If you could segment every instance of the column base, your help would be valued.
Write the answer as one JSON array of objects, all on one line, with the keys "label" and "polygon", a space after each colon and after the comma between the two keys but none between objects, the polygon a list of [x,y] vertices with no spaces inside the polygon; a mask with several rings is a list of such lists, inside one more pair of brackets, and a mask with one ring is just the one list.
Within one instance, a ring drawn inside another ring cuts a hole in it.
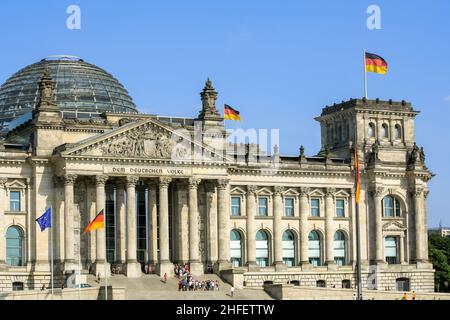
[{"label": "column base", "polygon": [[204,267],[202,263],[200,262],[191,262],[189,263],[190,273],[197,276],[200,276],[204,274]]},{"label": "column base", "polygon": [[162,261],[158,264],[157,268],[157,272],[162,278],[166,272],[168,277],[172,276],[174,271],[173,265],[170,261]]},{"label": "column base", "polygon": [[275,270],[276,272],[280,272],[288,270],[287,269],[287,267],[283,262],[279,261],[278,262],[274,262]]},{"label": "column base", "polygon": [[303,271],[309,271],[313,269],[313,265],[308,262],[310,261],[304,261],[306,262],[301,262],[301,265],[300,263],[302,270]]},{"label": "column base", "polygon": [[135,261],[136,262],[127,262],[126,267],[126,271],[125,273],[128,278],[140,278],[142,274],[141,268],[141,264],[139,262]]},{"label": "column base", "polygon": [[98,275],[102,278],[106,277],[104,276],[110,277],[111,275],[110,269],[110,265],[107,261],[106,264],[106,276],[105,273],[105,262],[103,261],[96,261],[93,265],[92,271],[93,270],[95,276],[97,277]]},{"label": "column base", "polygon": [[431,263],[427,260],[418,260],[420,261],[416,261],[416,265],[418,269],[432,269],[433,267]]},{"label": "column base", "polygon": [[229,270],[233,268],[231,262],[225,261],[218,261],[214,264],[213,268],[214,272],[215,273],[219,275],[221,271],[225,270]]},{"label": "column base", "polygon": [[[64,273],[71,273],[71,272],[79,270],[80,267],[79,266],[74,260],[65,260],[63,263],[63,269]],[[36,265],[36,269],[39,269],[38,265]]]},{"label": "column base", "polygon": [[257,262],[249,262],[245,265],[247,266],[249,272],[256,272],[260,271],[261,267],[257,264],[255,263]]},{"label": "column base", "polygon": [[331,271],[337,270],[337,266],[335,262],[336,261],[326,261],[327,269],[329,270],[333,270]]},{"label": "column base", "polygon": [[9,270],[8,269],[8,266],[5,261],[0,261],[0,272],[5,271]]}]

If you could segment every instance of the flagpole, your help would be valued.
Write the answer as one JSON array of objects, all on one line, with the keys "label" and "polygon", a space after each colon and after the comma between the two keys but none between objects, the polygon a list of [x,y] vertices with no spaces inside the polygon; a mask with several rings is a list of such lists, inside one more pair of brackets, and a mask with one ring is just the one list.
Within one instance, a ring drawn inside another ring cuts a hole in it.
[{"label": "flagpole", "polygon": [[367,100],[368,99],[367,90],[367,80],[366,63],[366,51],[367,50],[363,49],[364,68],[364,96]]},{"label": "flagpole", "polygon": [[104,211],[104,228],[105,254],[104,266],[105,278],[105,300],[108,300],[107,287],[108,289],[107,278],[107,241],[106,232],[107,228],[106,209]]},{"label": "flagpole", "polygon": [[78,263],[79,267],[78,274],[78,299],[81,300],[81,238],[80,238],[79,255]]},{"label": "flagpole", "polygon": [[[54,270],[53,266],[54,262],[53,245],[53,224],[51,224],[50,230],[50,234],[51,260],[51,300],[53,300],[54,296],[53,297],[54,291]],[[51,218],[51,223],[53,219],[53,211],[52,206],[50,206]]]},{"label": "flagpole", "polygon": [[[359,206],[359,201],[356,201],[355,212],[356,244],[356,265],[357,271],[356,275],[357,289],[357,300],[363,300],[362,290],[361,269],[361,256],[360,233],[360,229]],[[357,146],[357,133],[355,129],[354,153],[355,157],[358,157]],[[356,188],[357,190],[358,179],[357,175],[359,170],[355,170],[355,180]],[[358,159],[355,159],[354,162],[358,161],[359,164]]]}]

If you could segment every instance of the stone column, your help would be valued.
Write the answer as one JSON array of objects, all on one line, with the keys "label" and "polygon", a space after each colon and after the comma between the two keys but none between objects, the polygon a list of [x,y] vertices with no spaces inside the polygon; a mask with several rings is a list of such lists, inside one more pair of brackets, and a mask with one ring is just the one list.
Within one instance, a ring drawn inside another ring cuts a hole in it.
[{"label": "stone column", "polygon": [[125,183],[121,180],[116,181],[116,204],[115,202],[116,210],[116,258],[117,262],[121,264],[125,263],[126,259],[126,234],[125,211]]},{"label": "stone column", "polygon": [[273,219],[274,241],[274,263],[277,271],[283,269],[286,267],[283,262],[283,255],[282,236],[283,232],[282,227],[283,205],[282,194],[284,188],[280,186],[275,186],[274,189],[273,214]]},{"label": "stone column", "polygon": [[424,243],[423,247],[424,253],[423,251],[423,256],[427,262],[428,263],[429,263],[428,256],[429,258],[428,249],[429,248],[428,241],[428,233],[427,220],[428,222],[427,215],[427,199],[429,194],[429,190],[425,189],[423,193],[422,210],[423,208],[422,222],[423,220],[422,230],[422,234],[424,238]]},{"label": "stone column", "polygon": [[127,246],[126,255],[127,260],[126,273],[127,277],[133,278],[137,278],[141,276],[141,267],[137,260],[137,227],[136,220],[137,222],[136,207],[136,183],[138,182],[139,178],[135,176],[126,176],[126,189],[127,199],[126,203],[127,225],[127,233],[126,242]]},{"label": "stone column", "polygon": [[334,208],[334,203],[333,198],[336,190],[333,188],[327,188],[326,192],[325,201],[325,234],[326,242],[325,240],[326,252],[326,256],[325,263],[329,266],[335,266],[334,257],[334,230],[333,226]]},{"label": "stone column", "polygon": [[398,237],[399,241],[399,263],[401,264],[405,264],[405,251],[404,238],[405,240],[403,233],[402,235]]},{"label": "stone column", "polygon": [[60,269],[63,261],[64,253],[64,237],[63,239],[64,232],[63,228],[64,226],[64,222],[63,215],[60,213],[64,212],[64,194],[63,181],[62,177],[54,176],[53,180],[54,184],[54,196],[55,194],[54,206],[52,209],[53,216],[52,219],[53,235],[54,251],[54,258],[55,268]]},{"label": "stone column", "polygon": [[384,255],[384,241],[382,231],[382,195],[385,190],[381,187],[376,187],[376,189],[372,191],[374,202],[374,212],[375,218],[374,216],[375,228],[375,260],[377,264],[381,264],[385,262]]},{"label": "stone column", "polygon": [[189,260],[189,234],[188,227],[189,216],[188,193],[188,185],[187,180],[178,180],[176,183],[176,197],[177,203],[176,207],[177,211],[176,217],[177,221],[177,231],[178,235],[175,240],[178,241],[178,249],[177,258],[179,263],[187,263]]},{"label": "stone column", "polygon": [[205,222],[207,226],[206,230],[207,230],[206,244],[207,250],[207,259],[208,263],[212,266],[216,264],[218,259],[218,237],[217,235],[218,225],[217,221],[218,217],[218,211],[216,186],[215,182],[209,181],[205,182],[206,196],[206,220]]},{"label": "stone column", "polygon": [[4,217],[6,197],[5,186],[6,181],[7,183],[7,178],[0,178],[0,239],[2,240],[0,244],[0,272],[7,269],[6,260],[6,243],[4,242],[6,238],[6,232],[5,217]]},{"label": "stone column", "polygon": [[147,210],[148,210],[147,214],[148,218],[147,224],[148,232],[148,241],[147,245],[148,251],[148,264],[156,264],[158,260],[158,255],[157,232],[157,198],[156,189],[157,185],[154,180],[147,180],[148,196],[148,205]]},{"label": "stone column", "polygon": [[230,249],[229,245],[230,237],[229,219],[230,215],[229,208],[229,203],[230,199],[229,192],[229,179],[219,179],[217,184],[218,196],[218,271],[231,268],[230,257]]},{"label": "stone column", "polygon": [[308,226],[308,217],[310,212],[308,198],[309,188],[301,187],[300,190],[300,264],[307,268],[310,266],[309,259],[309,242],[308,237],[309,233]]},{"label": "stone column", "polygon": [[64,247],[65,249],[64,270],[67,271],[73,270],[77,268],[74,258],[74,219],[73,215],[74,197],[74,183],[77,177],[76,175],[72,174],[64,175],[64,199],[65,203],[64,210]]},{"label": "stone column", "polygon": [[[102,228],[91,232],[96,232],[96,255],[95,270],[95,274],[100,274],[100,277],[105,277],[105,263],[106,265],[106,276],[109,276],[110,272],[109,264],[106,259],[106,228]],[[104,217],[106,221],[105,195],[105,185],[109,177],[105,175],[99,175],[95,177],[96,187],[96,215],[102,210],[104,210]]]},{"label": "stone column", "polygon": [[247,186],[246,203],[246,214],[247,220],[246,218],[247,244],[247,264],[249,267],[249,269],[256,267],[256,237],[255,226],[256,204],[256,186],[251,185]]},{"label": "stone column", "polygon": [[424,248],[425,239],[423,229],[424,225],[423,212],[423,188],[417,188],[411,192],[412,194],[414,202],[415,224],[415,244],[416,262],[419,263],[426,262],[427,258],[424,254],[425,251]]},{"label": "stone column", "polygon": [[197,192],[197,188],[201,180],[195,177],[191,177],[189,180],[189,250],[190,272],[197,275],[203,274],[203,267],[199,258],[199,216],[198,209]]},{"label": "stone column", "polygon": [[168,276],[171,274],[173,267],[170,261],[169,252],[169,221],[168,192],[168,188],[172,178],[166,177],[161,177],[159,180],[159,247],[160,251],[159,258],[159,273],[162,277],[166,272]]}]

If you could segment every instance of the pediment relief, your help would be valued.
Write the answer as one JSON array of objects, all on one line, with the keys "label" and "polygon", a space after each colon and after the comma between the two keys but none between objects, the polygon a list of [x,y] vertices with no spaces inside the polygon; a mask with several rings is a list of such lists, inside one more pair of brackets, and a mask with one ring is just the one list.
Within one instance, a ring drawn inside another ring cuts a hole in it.
[{"label": "pediment relief", "polygon": [[405,228],[400,222],[396,221],[390,221],[383,224],[383,231],[391,231],[389,232],[396,231],[400,231],[402,232],[406,230],[406,226]]},{"label": "pediment relief", "polygon": [[141,158],[154,159],[164,159],[176,161],[190,161],[193,159],[205,159],[204,155],[208,154],[207,161],[223,161],[224,157],[200,142],[194,142],[188,132],[181,132],[165,126],[157,120],[151,119],[147,119],[143,121],[128,123],[114,130],[86,140],[67,150],[60,153],[64,155],[107,157]]}]

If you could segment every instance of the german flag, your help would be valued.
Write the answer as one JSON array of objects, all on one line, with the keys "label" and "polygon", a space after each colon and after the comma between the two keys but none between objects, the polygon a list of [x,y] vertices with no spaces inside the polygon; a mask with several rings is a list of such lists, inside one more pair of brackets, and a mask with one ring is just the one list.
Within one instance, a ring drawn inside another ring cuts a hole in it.
[{"label": "german flag", "polygon": [[86,234],[88,231],[92,231],[98,229],[104,228],[105,227],[104,220],[104,210],[102,209],[97,215],[90,223],[86,228],[83,233],[82,235]]},{"label": "german flag", "polygon": [[355,179],[356,189],[355,200],[358,205],[360,201],[360,173],[358,157],[357,148],[357,144],[355,141],[354,146],[354,157],[355,175]]},{"label": "german flag", "polygon": [[372,72],[380,74],[385,74],[387,73],[388,65],[386,61],[381,57],[375,54],[370,53],[366,52],[365,55],[365,68],[366,72]]},{"label": "german flag", "polygon": [[230,106],[226,104],[224,104],[224,119],[228,120],[241,121],[240,115],[239,111],[238,111],[234,109]]}]

